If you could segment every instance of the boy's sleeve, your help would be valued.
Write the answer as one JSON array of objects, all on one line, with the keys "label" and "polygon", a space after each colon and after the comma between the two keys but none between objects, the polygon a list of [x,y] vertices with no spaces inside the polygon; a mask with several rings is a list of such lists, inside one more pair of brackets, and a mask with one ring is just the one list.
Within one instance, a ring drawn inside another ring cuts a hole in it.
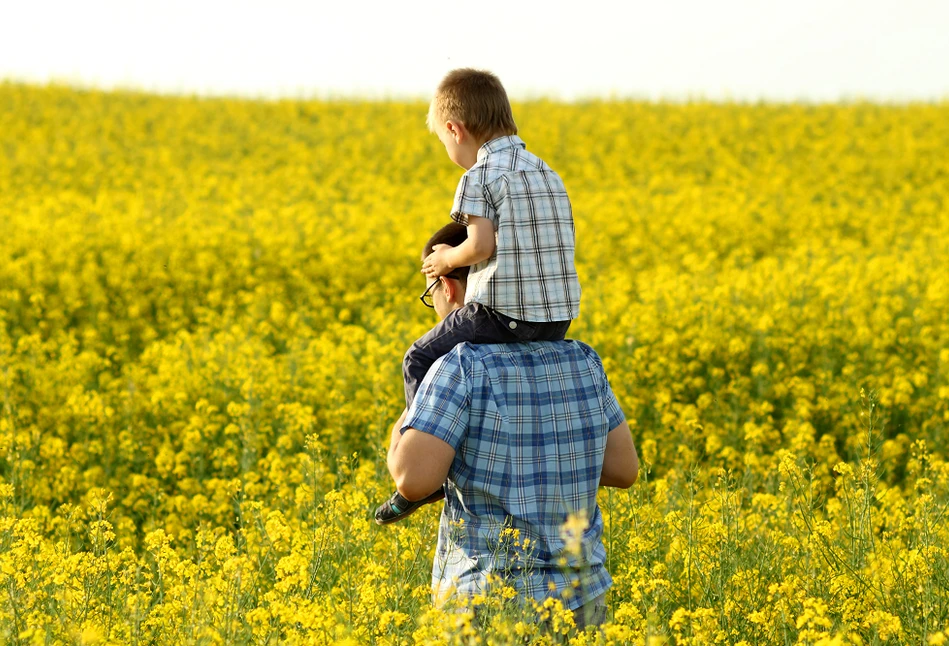
[{"label": "boy's sleeve", "polygon": [[477,174],[469,171],[462,176],[457,188],[451,213],[451,219],[467,227],[469,215],[489,219],[497,228],[497,214],[485,186],[480,181]]},{"label": "boy's sleeve", "polygon": [[468,374],[457,347],[436,360],[421,383],[402,426],[402,432],[410,428],[432,435],[444,441],[457,451],[461,445],[467,433],[470,403],[470,391]]}]

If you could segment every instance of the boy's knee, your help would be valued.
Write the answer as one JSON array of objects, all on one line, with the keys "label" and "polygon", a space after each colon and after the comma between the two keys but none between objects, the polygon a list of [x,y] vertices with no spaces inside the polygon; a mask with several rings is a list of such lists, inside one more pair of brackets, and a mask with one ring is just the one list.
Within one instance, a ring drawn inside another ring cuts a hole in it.
[{"label": "boy's knee", "polygon": [[402,366],[403,364],[403,374],[408,374],[412,366],[418,364],[420,355],[418,342],[415,342],[407,349],[403,357]]}]

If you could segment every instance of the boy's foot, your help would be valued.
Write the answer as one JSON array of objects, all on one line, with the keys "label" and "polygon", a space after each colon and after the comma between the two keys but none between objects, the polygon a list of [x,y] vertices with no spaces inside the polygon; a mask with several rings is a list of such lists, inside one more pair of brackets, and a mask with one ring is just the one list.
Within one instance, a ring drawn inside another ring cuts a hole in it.
[{"label": "boy's foot", "polygon": [[387,501],[378,507],[375,513],[375,520],[378,524],[383,525],[398,521],[408,516],[424,505],[443,499],[445,497],[444,486],[424,499],[417,501],[409,501],[396,491],[392,495]]}]

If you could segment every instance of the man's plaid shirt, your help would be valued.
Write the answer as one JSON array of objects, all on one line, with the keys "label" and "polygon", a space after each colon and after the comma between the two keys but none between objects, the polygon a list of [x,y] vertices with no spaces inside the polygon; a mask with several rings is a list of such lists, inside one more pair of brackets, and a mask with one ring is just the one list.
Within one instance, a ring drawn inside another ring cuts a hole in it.
[{"label": "man's plaid shirt", "polygon": [[[491,575],[496,575],[526,598],[562,597],[566,607],[574,609],[606,592],[612,581],[604,566],[605,550],[601,541],[603,523],[596,499],[608,432],[625,420],[595,351],[579,341],[567,341],[477,345],[462,343],[435,362],[420,387],[403,425],[432,435],[451,445],[456,451],[449,473],[433,571],[433,589],[437,600],[453,594],[469,596],[485,591]],[[570,512],[589,522],[580,542],[582,559],[571,556],[561,532]],[[574,569],[563,569],[564,559]]]},{"label": "man's plaid shirt", "polygon": [[574,263],[575,234],[571,205],[561,178],[541,159],[526,150],[524,142],[518,136],[505,136],[487,142],[478,150],[476,163],[461,177],[450,216],[465,226],[469,215],[487,218],[493,223],[497,237],[496,252],[487,260],[472,266],[469,273],[466,302],[478,302],[512,318],[525,321],[546,322],[574,320],[579,315],[580,287]]}]

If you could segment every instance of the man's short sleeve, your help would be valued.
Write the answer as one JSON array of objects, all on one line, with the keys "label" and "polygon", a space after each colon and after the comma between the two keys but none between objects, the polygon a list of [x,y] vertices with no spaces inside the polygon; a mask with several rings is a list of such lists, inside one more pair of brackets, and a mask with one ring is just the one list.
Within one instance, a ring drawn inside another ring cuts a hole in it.
[{"label": "man's short sleeve", "polygon": [[626,419],[622,410],[608,381],[601,359],[595,351],[589,346],[585,344],[581,344],[583,350],[593,367],[602,406],[605,414],[607,418],[610,429],[616,428]]},{"label": "man's short sleeve", "polygon": [[497,211],[490,201],[487,190],[480,182],[477,174],[469,171],[464,174],[458,184],[451,213],[451,218],[459,223],[468,226],[467,215],[476,216],[488,219],[497,227]]},{"label": "man's short sleeve", "polygon": [[436,360],[421,383],[401,429],[413,428],[441,439],[457,451],[465,437],[468,425],[470,401],[470,377],[461,353],[462,346],[457,346],[447,354]]}]

